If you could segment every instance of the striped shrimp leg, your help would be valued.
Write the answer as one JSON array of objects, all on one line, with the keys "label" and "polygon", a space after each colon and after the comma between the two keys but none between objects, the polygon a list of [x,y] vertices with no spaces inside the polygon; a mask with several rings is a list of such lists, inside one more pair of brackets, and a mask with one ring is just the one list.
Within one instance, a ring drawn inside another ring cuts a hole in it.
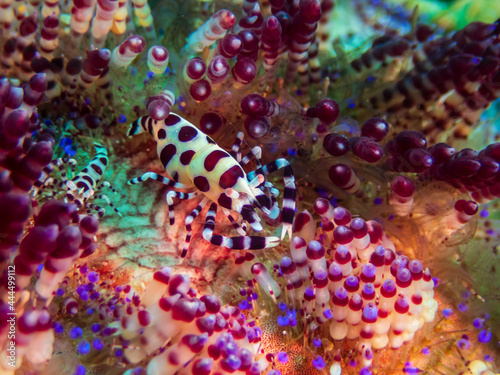
[{"label": "striped shrimp leg", "polygon": [[215,228],[215,220],[217,209],[217,204],[212,203],[206,216],[205,225],[203,231],[203,238],[214,245],[226,247],[233,250],[256,250],[265,249],[277,246],[279,243],[279,238],[274,236],[267,237],[251,236],[245,236],[227,237],[220,235],[216,235],[213,233]]},{"label": "striped shrimp leg", "polygon": [[[190,242],[191,242],[192,234],[192,223],[201,212],[206,205],[209,201],[209,200],[206,196],[191,213],[186,217],[185,221],[185,225],[187,232],[183,248],[181,255],[181,258],[185,258],[187,254]],[[168,211],[170,212],[168,213],[172,212],[174,211]]]},{"label": "striped shrimp leg", "polygon": [[261,170],[258,169],[248,174],[248,179],[253,179],[256,174],[262,173],[267,175],[283,168],[284,170],[284,183],[285,185],[284,190],[282,214],[283,228],[281,236],[283,240],[287,232],[290,239],[291,237],[292,227],[296,206],[296,193],[295,180],[291,166],[287,160],[280,158],[263,166]]},{"label": "striped shrimp leg", "polygon": [[188,200],[193,198],[197,196],[199,193],[198,191],[190,192],[185,192],[169,191],[166,195],[166,201],[168,205],[168,208],[169,220],[171,227],[175,222],[175,214],[173,206],[173,197],[177,198],[181,200]]}]

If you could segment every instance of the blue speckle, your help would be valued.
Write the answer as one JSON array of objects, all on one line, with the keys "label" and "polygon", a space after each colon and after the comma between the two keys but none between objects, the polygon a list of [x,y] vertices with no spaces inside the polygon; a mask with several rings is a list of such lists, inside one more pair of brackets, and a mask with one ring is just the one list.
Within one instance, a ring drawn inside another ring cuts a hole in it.
[{"label": "blue speckle", "polygon": [[123,353],[122,350],[117,350],[115,354],[117,357],[122,357]]},{"label": "blue speckle", "polygon": [[293,147],[288,150],[288,155],[291,156],[295,156],[297,153],[297,149]]},{"label": "blue speckle", "polygon": [[64,327],[59,323],[54,323],[53,330],[54,328],[55,333],[60,334],[64,332]]},{"label": "blue speckle", "polygon": [[374,204],[379,205],[383,203],[383,199],[379,197],[378,197],[374,199]]},{"label": "blue speckle", "polygon": [[68,156],[72,157],[76,154],[76,150],[71,147],[73,146],[69,145],[65,147],[64,146],[64,151]]},{"label": "blue speckle", "polygon": [[127,120],[126,116],[124,114],[120,114],[118,117],[118,119],[117,119],[119,123],[125,123]]},{"label": "blue speckle", "polygon": [[86,368],[82,365],[80,364],[75,371],[74,375],[85,375],[86,373]]},{"label": "blue speckle", "polygon": [[322,343],[320,338],[315,338],[313,341],[314,346],[318,348],[321,347]]},{"label": "blue speckle", "polygon": [[80,296],[81,299],[85,301],[87,301],[90,297],[89,293],[87,291],[83,291]]},{"label": "blue speckle", "polygon": [[105,337],[112,335],[114,332],[114,330],[108,327],[104,329],[101,333],[102,336]]},{"label": "blue speckle", "polygon": [[372,76],[368,76],[366,80],[368,81],[366,82],[374,82],[375,80],[376,79]]},{"label": "blue speckle", "polygon": [[360,370],[359,375],[371,375],[373,374],[368,367],[365,367]]},{"label": "blue speckle", "polygon": [[59,288],[56,293],[57,293],[58,296],[63,296],[65,294],[65,290],[63,288]]},{"label": "blue speckle", "polygon": [[323,311],[323,316],[327,319],[331,319],[333,318],[333,314],[331,310],[329,309],[327,309]]},{"label": "blue speckle", "polygon": [[92,328],[91,328],[94,333],[96,333],[100,331],[100,325],[98,323],[94,323],[96,324],[92,325]]},{"label": "blue speckle", "polygon": [[93,300],[94,300],[100,297],[100,293],[98,292],[92,292],[90,296],[90,299]]},{"label": "blue speckle", "polygon": [[478,318],[477,318],[473,320],[473,326],[477,329],[482,329],[484,326],[484,319]]},{"label": "blue speckle", "polygon": [[489,211],[485,209],[481,210],[480,214],[481,218],[487,218],[489,215]]},{"label": "blue speckle", "polygon": [[493,357],[490,355],[488,354],[484,356],[484,360],[487,362],[493,362]]},{"label": "blue speckle", "polygon": [[61,138],[59,145],[59,146],[63,148],[69,145],[72,145],[73,141],[72,138],[64,137],[65,138]]},{"label": "blue speckle", "polygon": [[43,268],[43,264],[40,264],[37,268],[37,272],[41,272]]},{"label": "blue speckle", "polygon": [[152,71],[148,71],[147,74],[147,76],[150,80],[154,75],[154,73]]},{"label": "blue speckle", "polygon": [[137,74],[137,69],[135,68],[134,67],[131,71],[131,75],[134,76]]},{"label": "blue speckle", "polygon": [[277,324],[280,326],[284,327],[288,325],[289,323],[289,318],[286,316],[278,316],[277,320]]},{"label": "blue speckle", "polygon": [[279,354],[278,352],[277,358],[279,362],[284,364],[287,363],[288,363],[289,359],[288,355],[284,352],[280,352]]},{"label": "blue speckle", "polygon": [[319,370],[324,369],[326,365],[322,357],[318,355],[312,362],[313,366]]},{"label": "blue speckle", "polygon": [[241,310],[245,310],[249,308],[250,306],[247,300],[245,299],[246,300],[242,300],[238,305],[238,306],[240,309]]},{"label": "blue speckle", "polygon": [[431,354],[430,353],[429,347],[428,349],[427,347],[422,349],[422,354],[427,355]]},{"label": "blue speckle", "polygon": [[478,340],[483,343],[487,343],[491,341],[492,335],[492,333],[488,330],[481,330],[478,336]]},{"label": "blue speckle", "polygon": [[468,305],[465,303],[459,303],[458,305],[458,309],[462,312],[464,312],[468,310]]},{"label": "blue speckle", "polygon": [[416,374],[422,371],[418,368],[410,365],[412,364],[410,363],[408,361],[403,369],[403,372],[407,374]]},{"label": "blue speckle", "polygon": [[445,308],[442,313],[445,318],[449,318],[454,313],[452,309],[450,308]]},{"label": "blue speckle", "polygon": [[323,198],[327,198],[329,193],[327,193],[329,192],[323,189],[319,188],[318,189],[317,191],[319,196]]},{"label": "blue speckle", "polygon": [[434,283],[434,287],[438,286],[440,283],[440,282],[439,278],[435,277],[432,277],[432,279]]},{"label": "blue speckle", "polygon": [[99,339],[95,339],[93,342],[93,345],[96,350],[101,350],[105,347],[104,346],[103,342]]},{"label": "blue speckle", "polygon": [[94,310],[92,309],[88,309],[87,312],[88,315],[90,315],[94,313]]},{"label": "blue speckle", "polygon": [[335,208],[339,206],[338,202],[337,197],[331,197],[329,200],[330,205]]},{"label": "blue speckle", "polygon": [[77,349],[77,350],[80,354],[84,355],[89,353],[91,348],[89,343],[85,340],[83,340],[78,344]]},{"label": "blue speckle", "polygon": [[99,279],[99,274],[97,272],[91,271],[87,276],[87,278],[90,282],[95,283],[97,283]]},{"label": "blue speckle", "polygon": [[287,307],[286,303],[282,302],[280,302],[278,306],[281,311],[285,311],[287,308]]},{"label": "blue speckle", "polygon": [[83,330],[79,327],[75,327],[71,329],[70,334],[71,338],[75,339],[83,336]]}]

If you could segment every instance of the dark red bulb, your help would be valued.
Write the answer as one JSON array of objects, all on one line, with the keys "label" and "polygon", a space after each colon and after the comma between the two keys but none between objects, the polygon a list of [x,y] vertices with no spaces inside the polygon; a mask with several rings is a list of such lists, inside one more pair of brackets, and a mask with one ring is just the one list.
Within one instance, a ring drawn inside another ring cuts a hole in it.
[{"label": "dark red bulb", "polygon": [[188,61],[185,67],[185,72],[188,77],[193,80],[197,80],[201,79],[204,75],[206,71],[206,65],[204,61],[200,58],[198,57],[194,57]]},{"label": "dark red bulb", "polygon": [[191,97],[197,101],[203,101],[209,98],[211,94],[211,88],[210,84],[207,80],[203,79],[193,83],[190,88],[190,93]]},{"label": "dark red bulb", "polygon": [[344,135],[334,134],[328,134],[324,139],[323,146],[326,151],[333,156],[342,156],[346,154],[349,150],[349,143],[348,139]]},{"label": "dark red bulb", "polygon": [[250,117],[250,116],[246,118],[244,125],[247,132],[251,137],[256,138],[260,138],[264,136],[268,133],[270,126],[270,120],[265,117]]},{"label": "dark red bulb", "polygon": [[333,99],[325,98],[318,102],[315,108],[315,116],[324,122],[330,124],[334,122],[338,117],[340,113],[340,109],[337,103]]},{"label": "dark red bulb", "polygon": [[383,118],[374,117],[369,119],[363,124],[361,134],[363,136],[369,137],[375,140],[375,141],[379,141],[383,139],[389,132],[389,128],[388,124]]},{"label": "dark red bulb", "polygon": [[216,133],[222,126],[226,121],[222,115],[217,112],[212,111],[206,113],[201,117],[200,122],[200,127],[202,131],[206,134],[211,135]]},{"label": "dark red bulb", "polygon": [[415,190],[415,186],[412,180],[411,181],[408,177],[402,176],[397,176],[392,180],[391,185],[391,190],[397,195],[401,197],[408,198],[412,196]]}]

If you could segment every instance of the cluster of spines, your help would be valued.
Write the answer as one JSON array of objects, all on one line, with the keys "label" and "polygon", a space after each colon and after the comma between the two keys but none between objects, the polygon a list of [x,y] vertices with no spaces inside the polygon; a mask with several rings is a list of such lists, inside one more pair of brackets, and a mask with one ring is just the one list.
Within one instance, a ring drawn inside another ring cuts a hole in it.
[{"label": "cluster of spines", "polygon": [[[92,216],[79,217],[75,205],[55,200],[46,201],[40,208],[32,200],[31,191],[49,166],[53,156],[54,138],[52,132],[39,130],[37,107],[48,87],[46,74],[38,73],[33,75],[25,85],[19,88],[6,79],[2,79],[0,85],[0,105],[2,116],[0,128],[3,142],[0,146],[1,183],[0,196],[0,204],[3,212],[10,212],[9,218],[1,222],[1,232],[6,234],[2,237],[1,256],[4,272],[2,273],[0,295],[4,304],[12,299],[12,304],[20,303],[20,312],[24,312],[19,317],[18,366],[24,359],[36,365],[50,359],[53,338],[50,315],[45,307],[49,305],[60,283],[79,257],[90,255],[95,249],[95,235],[98,229],[97,218]],[[35,308],[22,297],[30,288],[34,274],[36,278],[33,293],[38,296],[39,305]],[[7,265],[11,265],[15,270],[16,278],[14,295],[9,287]],[[26,357],[26,353],[35,351],[39,354]],[[2,335],[2,348],[8,336]],[[29,219],[34,220],[28,228]]]},{"label": "cluster of spines", "polygon": [[[20,243],[17,254],[14,258],[12,264],[15,269],[15,297],[13,301],[7,281],[7,274],[2,276],[2,287],[0,294],[3,302],[18,302],[23,306],[24,313],[21,317],[19,348],[17,360],[19,367],[24,359],[34,364],[40,364],[50,359],[54,337],[51,328],[51,318],[47,309],[61,283],[68,272],[79,258],[90,255],[95,249],[95,235],[98,229],[98,222],[96,217],[86,216],[82,218],[78,217],[75,205],[53,200],[45,203],[36,217],[34,226],[30,229]],[[40,302],[38,307],[31,307],[27,301],[20,296],[29,289],[33,275],[37,276],[33,290]]]},{"label": "cluster of spines", "polygon": [[[160,374],[167,370],[173,372],[183,369],[183,373],[192,375],[207,374],[217,370],[221,374],[241,371],[249,375],[260,374],[263,369],[262,364],[254,361],[256,344],[260,341],[261,332],[254,322],[248,321],[238,308],[230,306],[223,306],[217,297],[213,295],[198,296],[197,292],[190,286],[190,278],[186,275],[174,274],[166,267],[154,274],[153,279],[135,305],[129,308],[118,311],[119,321],[110,325],[126,344],[123,354],[127,361],[133,364],[138,364],[147,356],[154,356],[146,367],[149,374]],[[163,343],[170,342],[168,347],[164,348]]]},{"label": "cluster of spines", "polygon": [[[390,114],[398,114],[397,124],[417,119],[423,124],[413,124],[415,129],[422,129],[434,139],[440,131],[454,127],[454,137],[466,138],[470,132],[470,127],[478,121],[481,114],[499,95],[498,90],[495,83],[498,79],[500,64],[498,48],[498,22],[491,24],[474,22],[450,36],[427,38],[432,32],[422,26],[416,35],[417,43],[411,43],[410,53],[413,68],[399,81],[392,87],[387,88],[370,99],[373,108],[377,110],[383,109]],[[354,61],[353,66],[361,67],[360,63]],[[364,65],[371,65],[367,57]],[[369,53],[374,54],[375,46]],[[386,39],[395,38],[387,35]]]},{"label": "cluster of spines", "polygon": [[39,137],[38,142],[33,140],[31,133],[38,129],[38,114],[36,108],[40,101],[47,84],[45,75],[41,74],[32,77],[25,87],[14,86],[7,78],[0,79],[0,111],[1,115],[0,126],[0,165],[2,169],[0,173],[0,203],[2,212],[8,212],[12,214],[3,218],[1,223],[2,243],[0,257],[1,261],[8,260],[17,246],[32,213],[31,198],[28,193],[42,173],[43,169],[50,163],[53,153],[53,138],[50,134],[46,133]]},{"label": "cluster of spines", "polygon": [[[15,370],[20,368],[25,360],[36,366],[44,365],[52,356],[52,349],[54,341],[54,333],[52,329],[52,320],[51,315],[47,309],[33,309],[28,307],[22,311],[18,311],[16,322],[15,341],[5,339],[1,341],[2,347],[1,354],[7,356],[15,349],[16,357],[15,362],[11,362],[11,365],[3,364],[0,368],[4,374],[14,373]],[[0,299],[0,318],[1,320],[0,331],[5,337],[9,336],[9,323],[13,321],[12,316],[12,311],[9,304]]]},{"label": "cluster of spines", "polygon": [[298,213],[291,246],[291,257],[286,256],[281,259],[279,267],[292,309],[283,306],[284,315],[279,318],[278,325],[297,325],[295,309],[299,310],[299,316],[313,315],[315,319],[313,325],[329,324],[331,337],[335,340],[356,339],[361,363],[370,366],[373,355],[368,355],[370,350],[383,348],[387,346],[397,350],[404,343],[410,342],[414,334],[426,322],[432,321],[437,310],[437,304],[433,297],[434,282],[428,269],[424,269],[421,262],[396,253],[393,245],[379,223],[352,217],[349,211],[341,207],[333,208],[325,199],[318,199],[314,206],[315,211],[321,218],[322,235],[315,241],[315,224],[310,214],[306,212]]},{"label": "cluster of spines", "polygon": [[[240,104],[242,113],[247,115],[244,124],[247,133],[253,138],[261,138],[268,134],[271,126],[271,120],[275,118],[279,119],[289,116],[294,110],[264,97],[258,94],[249,94],[242,99]],[[328,127],[336,121],[340,112],[338,103],[328,97],[319,101],[315,107],[297,109],[294,111],[303,113],[311,120],[318,119],[317,124],[312,126],[317,134],[323,134],[327,131]]]},{"label": "cluster of spines", "polygon": [[[426,136],[422,132],[405,130],[396,134],[388,142],[386,138],[390,131],[390,127],[387,121],[381,118],[371,118],[362,125],[360,137],[347,137],[341,133],[330,133],[324,138],[323,147],[329,154],[335,157],[342,157],[350,151],[365,163],[374,164],[387,170],[402,173],[415,173],[420,181],[443,181],[458,189],[471,194],[473,200],[479,203],[485,203],[500,196],[498,186],[500,158],[500,148],[498,143],[491,144],[479,152],[469,148],[459,151],[445,143],[438,143],[428,147]],[[363,196],[364,192],[354,165],[333,164],[329,171],[329,177],[333,184],[349,193]],[[471,216],[477,211],[477,204],[475,209]]]},{"label": "cluster of spines", "polygon": [[[288,57],[285,81],[286,86],[293,83],[299,73],[302,90],[307,91],[309,83],[319,83],[319,64],[317,57],[316,29],[322,14],[320,2],[312,0],[304,0],[297,4],[279,2],[271,5],[272,14],[264,20],[258,3],[243,7],[246,14],[234,27],[230,26],[226,29],[220,26],[214,27],[213,35],[203,36],[203,30],[215,21],[217,17],[211,19],[201,28],[191,35],[186,47],[188,50],[197,44],[209,47],[214,44],[208,53],[190,58],[184,65],[180,84],[182,97],[201,102],[211,99],[215,104],[220,100],[242,97],[240,92],[248,91],[255,79],[261,79],[269,85],[273,85],[274,75],[280,66],[283,56],[288,51]],[[260,132],[253,131],[258,137],[267,134],[268,125],[265,119],[260,118],[253,123]],[[212,94],[221,84],[225,88],[231,88],[231,97],[219,98]],[[264,57],[264,73],[261,78],[256,62],[260,53]],[[325,6],[325,13],[331,10],[332,6]],[[201,53],[201,49],[193,50]]]},{"label": "cluster of spines", "polygon": [[[44,1],[41,14],[36,12],[32,5],[28,6],[29,15],[19,14],[18,19],[12,22],[2,21],[6,38],[2,46],[1,62],[2,70],[16,76],[23,81],[28,81],[35,73],[42,73],[46,75],[47,86],[44,90],[45,97],[56,105],[63,104],[69,108],[69,117],[79,122],[77,128],[84,128],[87,122],[82,120],[99,105],[102,107],[98,115],[100,123],[88,128],[95,129],[108,117],[115,114],[111,105],[103,111],[103,100],[111,103],[112,95],[111,87],[114,79],[121,74],[117,72],[128,67],[137,55],[145,50],[146,42],[140,35],[132,35],[117,46],[112,52],[104,47],[110,33],[121,36],[127,27],[127,7],[125,1],[76,1],[71,8],[65,8],[64,12],[71,10],[71,14],[60,13],[58,3]],[[163,46],[152,46],[148,58],[148,67],[153,74],[161,74],[165,72],[168,61],[168,54]],[[61,47],[71,46],[77,49],[87,31],[91,33],[93,41],[91,48],[87,48],[87,58],[73,58],[74,53],[57,54]],[[144,10],[149,9],[147,1],[139,1],[133,6],[147,32],[152,24],[152,15]],[[111,120],[106,126],[115,124],[117,120]],[[6,4],[8,13],[12,4]],[[69,23],[69,29],[62,28]],[[60,38],[63,42],[60,47]],[[94,95],[96,88],[98,93]]]}]

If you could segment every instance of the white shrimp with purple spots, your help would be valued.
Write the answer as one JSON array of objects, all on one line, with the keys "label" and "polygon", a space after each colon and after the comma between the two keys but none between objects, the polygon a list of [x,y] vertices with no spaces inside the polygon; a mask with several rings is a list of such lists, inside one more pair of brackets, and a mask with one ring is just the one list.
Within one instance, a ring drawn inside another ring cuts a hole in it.
[{"label": "white shrimp with purple spots", "polygon": [[[279,213],[274,194],[268,197],[263,190],[277,191],[269,183],[265,183],[265,175],[283,167],[285,185],[282,215],[283,226],[282,240],[287,232],[290,235],[295,209],[295,183],[291,167],[285,159],[279,159],[264,166],[260,166],[260,148],[256,147],[242,161],[240,147],[244,136],[240,133],[231,153],[222,149],[212,139],[186,120],[175,114],[171,113],[164,121],[157,121],[147,116],[138,119],[132,125],[128,135],[132,135],[142,132],[148,132],[154,136],[157,144],[157,152],[168,177],[164,177],[152,172],[147,173],[128,182],[134,184],[150,179],[160,181],[171,189],[165,196],[169,209],[170,224],[174,225],[173,198],[190,199],[201,194],[205,195],[200,203],[186,218],[185,223],[188,232],[181,256],[185,258],[191,238],[192,229],[190,225],[208,203],[213,202],[209,211],[213,213],[220,206],[233,225],[242,236],[228,237],[213,234],[215,223],[210,216],[206,221],[202,236],[214,245],[235,249],[264,249],[279,245],[279,238],[274,236],[267,237],[247,236],[245,231],[232,216],[230,211],[237,212],[256,231],[263,230],[260,218],[255,211],[255,207],[271,218],[276,218]],[[242,167],[247,164],[253,155],[258,159],[258,169],[247,176]]]}]

